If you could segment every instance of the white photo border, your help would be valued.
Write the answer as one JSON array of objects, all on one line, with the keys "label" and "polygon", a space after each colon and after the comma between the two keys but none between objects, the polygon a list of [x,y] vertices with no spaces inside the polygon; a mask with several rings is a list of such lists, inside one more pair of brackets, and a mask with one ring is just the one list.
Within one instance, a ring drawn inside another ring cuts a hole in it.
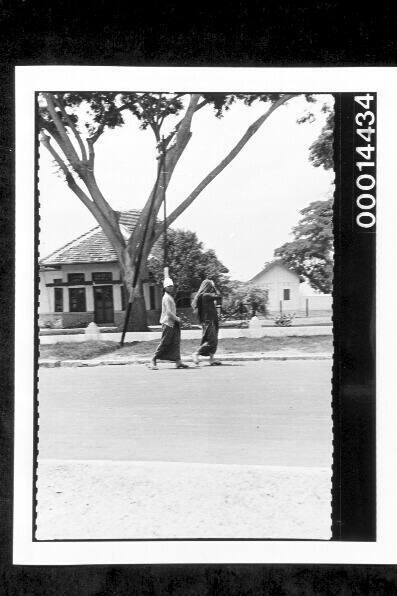
[{"label": "white photo border", "polygon": [[[397,451],[395,424],[397,420],[397,403],[393,395],[394,368],[392,344],[393,332],[390,321],[390,298],[393,294],[395,262],[395,238],[396,204],[393,200],[395,159],[394,138],[397,131],[397,114],[395,108],[397,93],[397,68],[380,67],[316,68],[227,68],[47,66],[16,66],[16,258],[15,331],[15,399],[13,563],[39,565],[70,564],[239,563],[297,563],[392,564],[397,562],[397,517],[396,513],[397,483],[392,457]],[[35,253],[33,249],[35,240],[35,92],[49,89],[92,90],[102,88],[106,80],[106,90],[156,89],[223,92],[230,89],[244,92],[257,91],[326,93],[368,91],[377,93],[378,132],[377,143],[378,158],[377,263],[378,317],[377,383],[377,541],[372,543],[325,541],[205,541],[97,541],[39,542],[32,539],[33,516],[34,432],[34,330],[32,323],[35,319],[34,288]]]}]

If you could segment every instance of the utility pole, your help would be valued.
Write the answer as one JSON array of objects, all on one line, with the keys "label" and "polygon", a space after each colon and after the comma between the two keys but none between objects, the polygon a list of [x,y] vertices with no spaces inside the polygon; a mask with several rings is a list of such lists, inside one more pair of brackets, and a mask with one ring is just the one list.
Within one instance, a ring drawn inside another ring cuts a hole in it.
[{"label": "utility pole", "polygon": [[162,150],[162,177],[163,199],[163,234],[164,238],[163,242],[164,252],[163,260],[164,274],[164,278],[169,277],[168,254],[167,224],[166,196],[166,177],[167,173],[166,168],[166,150],[164,137],[163,135],[161,144]]}]

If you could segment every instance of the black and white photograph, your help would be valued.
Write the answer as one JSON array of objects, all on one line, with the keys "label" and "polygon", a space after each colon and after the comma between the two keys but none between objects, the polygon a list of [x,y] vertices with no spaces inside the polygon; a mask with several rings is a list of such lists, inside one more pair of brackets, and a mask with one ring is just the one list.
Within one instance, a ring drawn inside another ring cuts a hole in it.
[{"label": "black and white photograph", "polygon": [[[306,69],[287,78],[278,71],[183,69],[84,69],[53,66],[43,70],[21,69],[18,82],[35,92],[19,95],[21,108],[30,105],[28,133],[17,125],[17,140],[28,136],[31,142],[19,150],[29,156],[28,175],[17,184],[17,195],[31,198],[16,216],[22,247],[31,241],[31,253],[21,265],[17,285],[23,278],[23,267],[32,267],[32,302],[18,321],[17,334],[30,333],[24,352],[32,367],[32,379],[17,379],[16,468],[31,472],[16,476],[16,494],[25,493],[24,505],[17,503],[13,534],[28,554],[24,531],[30,522],[30,539],[40,561],[60,555],[60,562],[124,562],[131,551],[139,562],[229,559],[258,561],[265,551],[284,561],[279,547],[299,548],[301,558],[317,549],[324,561],[330,541],[356,539],[345,531],[345,511],[355,509],[363,541],[375,541],[375,496],[349,499],[343,474],[375,461],[375,443],[365,416],[376,411],[372,384],[350,395],[358,360],[371,376],[376,352],[371,333],[375,331],[374,294],[378,107],[376,85],[352,86]],[[353,408],[369,442],[356,442],[348,453],[339,439]],[[351,272],[366,257],[366,268],[358,282]],[[377,491],[374,468],[368,479],[373,496]],[[95,548],[84,559],[85,542]],[[361,338],[349,328],[361,325]]]},{"label": "black and white photograph", "polygon": [[46,91],[37,94],[39,147],[38,170],[39,212],[39,305],[40,349],[38,395],[39,414],[36,536],[38,540],[87,539],[283,538],[330,539],[331,531],[332,420],[331,415],[333,212],[333,96],[328,94],[262,92],[198,93],[156,90],[131,93]]}]

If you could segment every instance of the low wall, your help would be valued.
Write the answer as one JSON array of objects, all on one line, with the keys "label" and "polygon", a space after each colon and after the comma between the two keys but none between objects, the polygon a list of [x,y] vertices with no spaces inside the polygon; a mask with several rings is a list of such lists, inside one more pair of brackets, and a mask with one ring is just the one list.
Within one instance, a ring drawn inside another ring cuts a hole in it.
[{"label": "low wall", "polygon": [[[78,327],[85,328],[90,323],[94,321],[94,311],[89,311],[78,313],[70,312],[48,313],[40,313],[39,320],[41,324],[49,322],[56,328],[63,329],[68,329]],[[157,325],[159,322],[161,311],[159,310],[149,310],[147,313],[147,319],[148,325]],[[114,326],[120,328],[123,326],[125,317],[125,311],[114,311]],[[111,326],[110,322],[103,325],[106,326]]]},{"label": "low wall", "polygon": [[318,295],[304,296],[300,296],[299,307],[301,311],[306,311],[306,303],[308,307],[309,313],[313,314],[320,311],[324,312],[328,312],[332,310],[332,294],[320,294]]},{"label": "low wall", "polygon": [[[253,331],[249,329],[219,329],[219,339],[229,338],[250,337],[275,337],[298,336],[332,335],[332,326],[328,325],[314,326],[274,327],[263,327]],[[57,342],[81,342],[86,340],[85,334],[77,335],[50,335],[40,336],[40,345],[59,343]],[[159,330],[154,332],[127,332],[125,338],[125,342],[159,340],[161,333]],[[182,339],[201,339],[201,330],[193,329],[191,330],[182,330]],[[104,333],[99,337],[103,341],[110,341],[119,342],[122,334],[120,333]]]}]

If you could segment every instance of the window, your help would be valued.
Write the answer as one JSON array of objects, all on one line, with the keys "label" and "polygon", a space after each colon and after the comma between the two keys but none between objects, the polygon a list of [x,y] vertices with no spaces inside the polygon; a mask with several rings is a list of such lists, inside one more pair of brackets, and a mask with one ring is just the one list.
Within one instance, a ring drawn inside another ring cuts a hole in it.
[{"label": "window", "polygon": [[86,295],[85,288],[69,288],[69,308],[70,312],[86,312]]},{"label": "window", "polygon": [[63,312],[63,288],[54,288],[54,312]]},{"label": "window", "polygon": [[112,282],[113,277],[112,276],[112,272],[94,272],[96,273],[92,273],[92,281],[95,283],[107,283]]},{"label": "window", "polygon": [[85,280],[84,273],[71,273],[69,274],[68,275],[68,283],[70,284],[74,284],[76,285],[84,283]]},{"label": "window", "polygon": [[290,300],[290,289],[284,289],[283,292],[283,298],[285,301]]},{"label": "window", "polygon": [[154,310],[156,308],[155,291],[155,286],[151,286],[153,285],[149,286],[149,308],[150,310]]}]

